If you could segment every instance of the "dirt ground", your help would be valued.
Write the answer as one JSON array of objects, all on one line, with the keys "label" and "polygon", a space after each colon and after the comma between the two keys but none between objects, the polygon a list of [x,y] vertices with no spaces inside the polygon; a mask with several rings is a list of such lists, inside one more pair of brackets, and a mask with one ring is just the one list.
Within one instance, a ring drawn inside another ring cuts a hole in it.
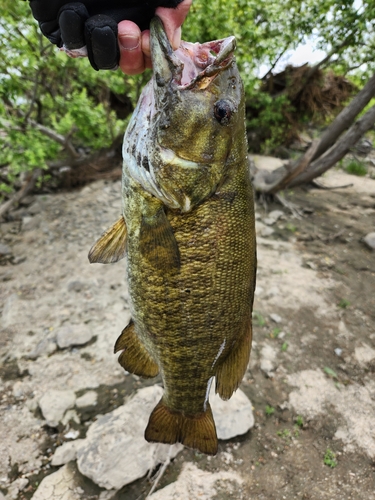
[{"label": "dirt ground", "polygon": [[[259,262],[254,317],[254,344],[249,368],[241,387],[253,404],[255,425],[247,434],[220,443],[218,455],[210,458],[185,448],[168,467],[159,485],[160,489],[176,480],[185,462],[191,462],[204,471],[232,470],[241,477],[241,483],[234,483],[230,499],[289,500],[375,500],[375,254],[362,240],[366,234],[375,231],[375,180],[350,176],[336,170],[329,173],[322,181],[327,187],[352,186],[336,189],[297,189],[285,195],[296,205],[302,217],[296,218],[282,205],[257,203],[257,222]],[[58,469],[49,463],[55,448],[67,439],[67,430],[75,430],[81,438],[98,414],[104,414],[123,403],[124,398],[145,384],[137,378],[122,372],[112,352],[113,343],[129,318],[123,262],[110,266],[89,266],[86,253],[94,241],[120,214],[120,182],[99,181],[79,191],[33,197],[11,215],[13,219],[1,225],[0,242],[10,248],[2,257],[0,269],[2,320],[0,335],[0,489],[7,498],[30,499],[45,476]],[[96,406],[75,411],[62,427],[49,428],[41,416],[38,401],[47,389],[72,389],[78,396],[94,388],[99,398]],[[56,346],[55,332],[65,324],[87,325],[94,334],[86,346],[63,349]],[[149,478],[142,478],[107,497],[117,500],[139,500],[145,498],[151,487]],[[98,499],[102,490],[82,476],[82,498]],[[228,499],[228,492],[218,487],[212,499]]]}]

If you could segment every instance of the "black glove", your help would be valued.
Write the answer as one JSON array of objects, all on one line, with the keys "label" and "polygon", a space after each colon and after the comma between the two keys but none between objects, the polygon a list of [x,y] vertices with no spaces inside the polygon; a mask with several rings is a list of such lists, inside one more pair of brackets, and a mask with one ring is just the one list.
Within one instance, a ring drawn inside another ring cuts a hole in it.
[{"label": "black glove", "polygon": [[72,2],[61,0],[29,0],[33,15],[38,22],[42,33],[54,44],[65,49],[70,56],[86,55],[85,47],[87,47],[87,54],[94,69],[115,69],[119,63],[120,53],[117,38],[117,24],[123,20],[130,20],[137,24],[141,31],[147,29],[157,7],[164,7],[175,8],[183,0],[83,0],[79,2]]}]

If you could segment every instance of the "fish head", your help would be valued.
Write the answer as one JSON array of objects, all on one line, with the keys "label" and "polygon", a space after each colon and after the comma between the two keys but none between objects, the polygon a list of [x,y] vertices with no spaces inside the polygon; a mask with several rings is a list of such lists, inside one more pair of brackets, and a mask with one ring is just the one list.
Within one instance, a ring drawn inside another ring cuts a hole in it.
[{"label": "fish head", "polygon": [[[147,142],[137,162],[138,167],[133,169],[140,182],[168,206],[187,212],[214,193],[223,182],[234,157],[239,157],[238,148],[245,146],[244,103],[243,85],[233,55],[236,44],[234,36],[201,44],[197,43],[182,42],[176,52],[172,48],[161,20],[156,17],[151,22],[150,42],[153,67],[153,78],[140,101],[138,113],[138,125],[134,125],[138,135],[136,140],[128,134],[129,139],[126,151],[133,149],[135,153]],[[147,166],[147,172],[140,169],[142,164]],[[147,148],[147,161],[144,160]]]},{"label": "fish head", "polygon": [[220,40],[203,43],[204,44],[183,42],[177,50],[173,51],[160,19],[155,18],[151,26],[151,50],[154,73],[154,94],[156,111],[154,125],[157,146],[172,151],[177,157],[221,171],[224,166],[239,126],[243,129],[244,117],[239,113],[243,97],[242,84],[233,55],[237,43],[233,36]]}]

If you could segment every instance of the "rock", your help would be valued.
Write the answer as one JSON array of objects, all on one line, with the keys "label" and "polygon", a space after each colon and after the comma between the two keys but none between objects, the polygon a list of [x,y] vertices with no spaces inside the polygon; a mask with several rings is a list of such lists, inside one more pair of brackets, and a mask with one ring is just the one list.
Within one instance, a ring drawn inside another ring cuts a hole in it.
[{"label": "rock", "polygon": [[371,232],[366,235],[363,240],[365,240],[364,241],[370,249],[375,250],[375,232]]},{"label": "rock", "polygon": [[267,344],[262,347],[260,354],[260,367],[263,372],[268,376],[271,377],[273,372],[275,368],[276,355],[277,355],[275,348],[268,344]]},{"label": "rock", "polygon": [[2,492],[0,490],[0,500],[6,500],[6,499]]},{"label": "rock", "polygon": [[244,434],[250,430],[254,425],[254,419],[251,402],[245,394],[239,389],[234,393],[230,400],[224,401],[215,393],[214,384],[212,384],[210,395],[210,403],[216,425],[217,435],[219,439],[225,440],[230,439],[236,436]]},{"label": "rock", "polygon": [[72,346],[83,345],[87,343],[93,338],[94,334],[92,330],[85,324],[79,325],[67,325],[62,327],[58,329],[56,333],[56,337],[57,343],[59,348],[63,349]]},{"label": "rock", "polygon": [[263,221],[266,225],[274,225],[280,218],[284,216],[284,214],[282,211],[278,210],[272,210],[268,215]]},{"label": "rock", "polygon": [[44,355],[48,356],[57,350],[57,346],[54,338],[43,338],[37,345],[34,350],[26,356],[30,359],[36,359],[40,356]]},{"label": "rock", "polygon": [[20,479],[16,479],[13,483],[12,482],[8,489],[8,493],[7,497],[13,500],[17,500],[19,497],[19,493],[26,488],[26,487],[29,483],[29,480],[26,478],[18,478]]},{"label": "rock", "polygon": [[[144,438],[144,432],[147,425],[150,413],[159,401],[163,393],[162,388],[156,385],[139,390],[133,398],[122,406],[100,417],[92,424],[88,430],[86,439],[78,451],[78,467],[81,473],[88,477],[101,487],[108,489],[119,489],[137,479],[142,477],[150,470],[166,460],[170,447],[171,446],[157,443],[147,443]],[[172,458],[183,449],[183,445],[173,445],[171,454]]]},{"label": "rock", "polygon": [[340,348],[335,348],[334,351],[335,353],[339,358],[342,354],[342,349]]},{"label": "rock", "polygon": [[73,429],[64,434],[64,436],[66,439],[70,439],[75,440],[79,435],[79,431]]},{"label": "rock", "polygon": [[40,484],[37,490],[34,494],[31,500],[80,500],[82,497],[82,489],[77,482],[76,471],[70,465],[65,465],[56,472],[44,478]]},{"label": "rock", "polygon": [[275,313],[271,313],[273,314],[270,314],[270,318],[276,323],[281,323],[282,321],[282,317]]},{"label": "rock", "polygon": [[48,425],[52,427],[56,427],[63,417],[66,411],[73,407],[76,399],[74,392],[70,390],[49,390],[40,398],[39,402],[39,406],[46,421]]},{"label": "rock", "polygon": [[19,297],[14,293],[8,297],[5,301],[2,313],[2,327],[5,328],[17,322],[19,318],[18,313],[18,309]]},{"label": "rock", "polygon": [[61,420],[61,423],[65,426],[69,424],[72,421],[78,424],[80,424],[80,419],[76,411],[77,410],[71,409],[66,412]]},{"label": "rock", "polygon": [[256,230],[256,234],[261,236],[264,237],[270,236],[270,235],[274,233],[274,229],[266,225],[259,221],[256,221],[256,226],[255,224]]},{"label": "rock", "polygon": [[11,250],[9,246],[5,244],[0,243],[0,256],[8,255],[11,254]]},{"label": "rock", "polygon": [[107,491],[102,491],[99,495],[98,500],[111,500],[116,495],[117,491],[115,490],[111,490]]},{"label": "rock", "polygon": [[83,439],[76,439],[78,440],[66,442],[57,448],[56,449],[51,461],[51,466],[57,466],[64,465],[73,460],[77,459],[77,451],[84,441]]},{"label": "rock", "polygon": [[88,391],[83,395],[76,400],[76,407],[78,408],[82,408],[91,406],[95,406],[97,403],[97,393],[94,391]]},{"label": "rock", "polygon": [[354,354],[356,359],[360,365],[364,366],[371,362],[375,357],[375,350],[373,349],[368,345],[363,343],[364,344],[360,347],[355,348],[355,352]]},{"label": "rock", "polygon": [[232,471],[221,471],[214,473],[206,472],[199,469],[195,464],[187,462],[183,466],[182,470],[176,482],[172,483],[160,490],[154,493],[150,496],[150,500],[194,500],[199,498],[199,500],[209,500],[215,498],[220,494],[220,498],[232,498],[234,493],[238,491],[244,480],[236,473]]},{"label": "rock", "polygon": [[68,291],[73,291],[78,292],[82,291],[83,288],[84,290],[85,284],[79,281],[73,281],[68,284]]}]

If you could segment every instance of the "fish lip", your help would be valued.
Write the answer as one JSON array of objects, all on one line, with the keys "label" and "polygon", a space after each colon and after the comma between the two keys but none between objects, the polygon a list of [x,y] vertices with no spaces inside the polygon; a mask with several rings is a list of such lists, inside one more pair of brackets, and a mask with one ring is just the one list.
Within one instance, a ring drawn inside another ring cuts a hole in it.
[{"label": "fish lip", "polygon": [[[178,71],[173,75],[172,82],[178,90],[188,90],[198,86],[204,80],[209,79],[208,85],[213,80],[215,76],[229,67],[232,63],[234,59],[234,52],[236,48],[236,40],[234,36],[231,36],[226,38],[212,41],[201,44],[190,44],[186,42],[181,42],[181,48],[188,46],[198,46],[199,51],[206,56],[208,56],[206,61],[197,59],[199,64],[195,63],[195,66],[203,66],[203,70],[198,73],[191,81],[185,84],[181,83],[181,81],[184,65],[182,60],[178,66]],[[180,48],[174,52],[174,56],[178,58]]]}]

